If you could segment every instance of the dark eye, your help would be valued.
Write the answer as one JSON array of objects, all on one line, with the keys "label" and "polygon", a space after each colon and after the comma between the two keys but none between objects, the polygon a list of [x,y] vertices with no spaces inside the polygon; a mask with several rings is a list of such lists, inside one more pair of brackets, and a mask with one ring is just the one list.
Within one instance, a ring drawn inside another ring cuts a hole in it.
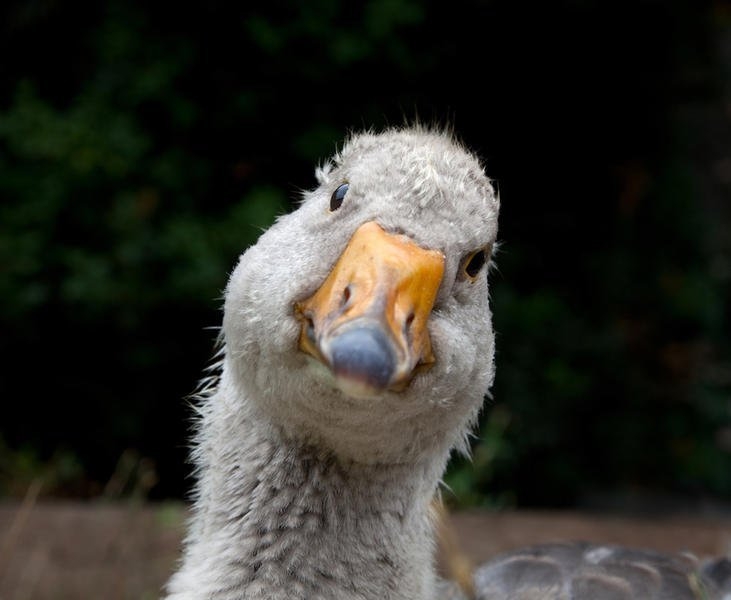
[{"label": "dark eye", "polygon": [[470,279],[474,280],[482,269],[487,259],[487,253],[485,249],[480,249],[468,255],[464,260],[463,273]]},{"label": "dark eye", "polygon": [[333,211],[337,210],[341,206],[345,196],[349,188],[349,183],[343,183],[335,189],[331,197],[330,202],[330,210]]}]

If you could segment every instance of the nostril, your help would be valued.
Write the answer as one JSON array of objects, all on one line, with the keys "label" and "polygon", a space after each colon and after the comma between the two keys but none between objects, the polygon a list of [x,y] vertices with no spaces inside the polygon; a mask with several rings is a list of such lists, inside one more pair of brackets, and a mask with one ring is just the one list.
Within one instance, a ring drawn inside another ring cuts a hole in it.
[{"label": "nostril", "polygon": [[343,293],[342,298],[341,306],[345,306],[349,301],[351,297],[351,286],[347,285],[344,289]]},{"label": "nostril", "polygon": [[411,311],[403,321],[402,331],[402,335],[408,340],[412,339],[412,334],[411,330],[415,317],[414,311]]},{"label": "nostril", "polygon": [[313,319],[309,316],[305,316],[305,321],[306,327],[305,329],[307,337],[314,343],[315,341],[315,330],[314,323]]}]

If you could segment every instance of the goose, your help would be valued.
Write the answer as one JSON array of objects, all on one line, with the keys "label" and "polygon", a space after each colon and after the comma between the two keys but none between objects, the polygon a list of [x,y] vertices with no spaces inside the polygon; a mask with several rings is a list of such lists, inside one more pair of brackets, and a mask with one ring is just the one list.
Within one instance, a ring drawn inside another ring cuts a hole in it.
[{"label": "goose", "polygon": [[530,548],[500,557],[478,569],[469,585],[461,586],[437,578],[434,562],[434,499],[451,452],[468,452],[468,439],[494,377],[495,338],[492,327],[487,274],[498,231],[499,198],[479,159],[447,130],[419,125],[351,134],[334,157],[316,170],[317,188],[304,194],[298,209],[279,218],[240,258],[226,286],[219,359],[195,406],[197,424],[192,453],[196,481],[192,513],[179,567],[165,586],[168,600],[314,599],[333,600],[428,600],[466,598],[463,586],[478,599],[504,599],[721,598],[715,579],[729,577],[720,561],[704,572],[681,557],[665,557],[644,551],[577,544],[559,544]]}]

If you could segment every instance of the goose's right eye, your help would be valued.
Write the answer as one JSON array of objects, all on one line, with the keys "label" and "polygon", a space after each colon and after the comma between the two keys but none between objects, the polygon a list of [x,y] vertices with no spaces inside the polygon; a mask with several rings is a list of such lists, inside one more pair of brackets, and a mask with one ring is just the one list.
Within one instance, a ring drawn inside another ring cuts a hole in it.
[{"label": "goose's right eye", "polygon": [[331,197],[330,202],[330,211],[334,211],[338,209],[342,204],[349,187],[349,183],[343,183],[335,189]]},{"label": "goose's right eye", "polygon": [[480,249],[469,254],[462,260],[461,273],[462,277],[470,281],[475,281],[482,268],[489,259],[491,251],[491,246]]}]

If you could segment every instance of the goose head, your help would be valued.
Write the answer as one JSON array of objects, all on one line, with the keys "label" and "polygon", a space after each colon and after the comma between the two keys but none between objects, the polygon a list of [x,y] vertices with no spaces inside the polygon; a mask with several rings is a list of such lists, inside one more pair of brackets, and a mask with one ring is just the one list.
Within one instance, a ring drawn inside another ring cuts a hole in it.
[{"label": "goose head", "polygon": [[257,417],[293,439],[331,452],[340,458],[368,463],[407,461],[461,444],[493,379],[494,337],[488,300],[487,264],[496,238],[499,201],[479,161],[448,135],[418,127],[352,136],[329,162],[317,171],[318,187],[306,194],[296,211],[279,218],[240,259],[227,285],[223,327],[226,350],[225,369],[239,399],[257,411]]}]

